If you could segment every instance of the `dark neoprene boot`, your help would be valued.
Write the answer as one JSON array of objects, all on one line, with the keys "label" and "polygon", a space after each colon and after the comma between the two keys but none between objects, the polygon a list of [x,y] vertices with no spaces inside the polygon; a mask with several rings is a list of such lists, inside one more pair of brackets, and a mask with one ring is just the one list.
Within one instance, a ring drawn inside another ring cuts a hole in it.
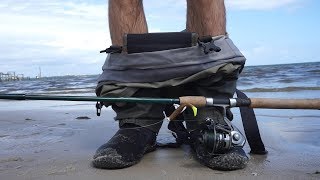
[{"label": "dark neoprene boot", "polygon": [[[191,136],[192,142],[191,146],[195,154],[197,160],[202,164],[212,169],[229,171],[234,170],[241,169],[245,168],[249,160],[249,159],[244,151],[241,147],[234,147],[228,151],[223,152],[215,154],[209,152],[201,140],[201,135],[199,130],[191,132]],[[220,124],[225,124],[222,118],[223,118],[222,113],[218,110],[214,108],[206,108],[204,109],[200,109],[197,119],[204,119],[208,117],[212,119]]]},{"label": "dark neoprene boot", "polygon": [[145,153],[155,150],[156,134],[152,131],[146,128],[145,128],[131,124],[124,124],[117,132],[107,143],[98,148],[93,158],[92,165],[97,168],[108,169],[118,169],[128,167],[138,163],[142,158]]}]

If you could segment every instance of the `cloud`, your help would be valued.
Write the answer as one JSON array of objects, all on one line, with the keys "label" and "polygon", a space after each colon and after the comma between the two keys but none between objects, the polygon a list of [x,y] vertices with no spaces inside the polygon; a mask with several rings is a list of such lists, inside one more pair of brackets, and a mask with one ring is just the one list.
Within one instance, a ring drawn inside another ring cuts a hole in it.
[{"label": "cloud", "polygon": [[[107,16],[108,12],[107,1],[103,0],[0,0],[0,22],[1,26],[0,31],[0,72],[15,71],[31,76],[36,75],[39,66],[46,70],[44,75],[83,74],[98,74],[104,61],[105,55],[99,54],[99,50],[103,49],[111,45],[109,34]],[[166,0],[162,1],[144,1],[146,14],[149,21],[149,28],[151,32],[179,31],[185,29],[186,5],[186,0]],[[303,0],[226,0],[227,7],[236,10],[269,10],[279,8],[292,8],[302,3]],[[244,53],[254,61],[263,56],[269,56],[273,53],[272,50],[257,46],[256,49],[252,48]]]},{"label": "cloud", "polygon": [[71,65],[76,65],[80,67],[77,72],[71,72],[75,74],[99,74],[104,60],[104,56],[99,54],[99,50],[103,49],[111,44],[108,27],[107,16],[107,3],[104,1],[90,4],[85,1],[39,0],[26,1],[14,0],[2,0],[0,3],[0,21],[1,25],[0,32],[0,54],[0,72],[13,71],[24,73],[30,76],[37,73],[32,72],[35,66],[46,66],[53,69],[50,75],[54,75],[55,72],[70,74],[70,70],[72,71]]},{"label": "cloud", "polygon": [[281,45],[273,46],[267,46],[266,44],[258,43],[255,47],[249,48],[241,51],[246,58],[247,60],[246,64],[249,65],[258,65],[277,64],[281,64],[299,62],[306,62],[311,61],[307,58],[304,58],[300,55],[302,54],[294,53],[291,52],[297,52],[295,48],[296,47],[289,47]]},{"label": "cloud", "polygon": [[226,0],[226,5],[228,8],[242,10],[268,10],[280,8],[285,7],[296,7],[297,4],[301,3],[301,0]]},{"label": "cloud", "polygon": [[149,27],[149,29],[162,29],[160,30],[164,32],[173,31],[180,31],[184,29],[185,29],[186,15],[186,0],[169,0],[157,1],[148,0],[144,1],[144,8]]}]

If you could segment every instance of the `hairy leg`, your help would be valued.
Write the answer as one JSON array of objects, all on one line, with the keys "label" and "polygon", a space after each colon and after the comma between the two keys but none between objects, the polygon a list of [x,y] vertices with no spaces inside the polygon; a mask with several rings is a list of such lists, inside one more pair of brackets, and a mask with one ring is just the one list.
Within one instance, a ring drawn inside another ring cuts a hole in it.
[{"label": "hairy leg", "polygon": [[109,23],[110,33],[113,46],[114,45],[120,45],[120,47],[123,43],[122,39],[124,34],[129,33],[146,33],[148,32],[146,20],[143,8],[143,5],[142,0],[109,0]]},{"label": "hairy leg", "polygon": [[225,9],[224,0],[187,0],[187,20],[186,27],[188,32],[195,32],[199,34],[201,36],[205,36],[212,35],[210,36],[225,35],[226,33],[226,14]]}]

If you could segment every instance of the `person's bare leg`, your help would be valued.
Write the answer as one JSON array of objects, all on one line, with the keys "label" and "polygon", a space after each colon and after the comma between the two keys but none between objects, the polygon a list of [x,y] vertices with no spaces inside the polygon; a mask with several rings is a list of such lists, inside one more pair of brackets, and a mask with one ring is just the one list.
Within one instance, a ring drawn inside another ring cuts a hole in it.
[{"label": "person's bare leg", "polygon": [[[155,150],[156,146],[156,139],[157,133],[152,123],[155,119],[150,117],[157,117],[159,115],[149,114],[149,112],[153,112],[155,108],[160,108],[160,107],[150,104],[143,110],[139,104],[134,106],[129,104],[118,106],[116,103],[111,106],[117,115],[116,117],[119,122],[119,129],[114,136],[98,148],[94,156],[93,155],[92,165],[97,168],[106,169],[119,169],[128,167],[137,164],[143,157],[146,153]],[[123,45],[123,35],[127,33],[147,33],[147,26],[145,16],[143,10],[142,0],[109,0],[109,20],[110,32],[113,45]],[[133,96],[137,97],[148,96],[155,96],[159,90],[139,89]],[[154,123],[161,126],[163,115],[161,109],[156,109],[160,115],[159,123]],[[101,96],[108,96],[108,94],[118,94],[112,90]],[[141,124],[143,122],[151,124],[145,126]],[[133,123],[137,120],[140,123]]]},{"label": "person's bare leg", "polygon": [[109,0],[109,26],[112,43],[114,45],[120,45],[120,47],[123,43],[122,39],[124,34],[129,33],[147,33],[148,31],[146,20],[143,8],[143,4],[142,0]]},{"label": "person's bare leg", "polygon": [[[187,31],[198,33],[200,37],[203,36],[209,36],[226,35],[226,16],[224,0],[187,0]],[[196,129],[190,132],[193,142],[191,146],[194,151],[199,162],[210,168],[218,170],[235,170],[244,168],[248,162],[248,158],[241,147],[233,147],[229,150],[220,150],[224,153],[219,152],[219,155],[212,155],[212,150],[208,150],[199,140],[202,136],[199,129],[195,128]],[[227,123],[224,120],[224,115],[220,109],[211,107],[198,108],[199,116],[189,118],[185,115],[188,130],[190,130],[191,125],[195,124],[187,120],[197,120],[197,123],[204,123],[202,121],[208,118],[223,126]],[[222,79],[221,81],[203,86],[195,88],[194,94],[206,96],[212,94],[212,89],[230,89],[229,85],[236,83],[229,80]],[[232,97],[231,90],[226,90],[231,92],[227,95]],[[205,80],[210,83],[211,78]],[[221,88],[225,86],[227,88]],[[228,94],[227,92],[223,94]]]},{"label": "person's bare leg", "polygon": [[225,35],[226,33],[226,14],[225,9],[224,0],[187,0],[187,20],[186,27],[188,32],[194,32],[199,34],[199,36],[205,36],[212,35],[210,36]]}]

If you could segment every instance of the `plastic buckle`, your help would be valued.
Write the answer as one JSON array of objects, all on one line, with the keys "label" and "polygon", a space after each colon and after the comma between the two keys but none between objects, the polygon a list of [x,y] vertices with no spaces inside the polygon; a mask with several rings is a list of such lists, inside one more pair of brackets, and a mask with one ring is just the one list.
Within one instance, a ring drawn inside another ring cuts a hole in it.
[{"label": "plastic buckle", "polygon": [[103,106],[101,102],[97,102],[96,105],[96,115],[99,116],[101,115],[101,111],[102,107]]},{"label": "plastic buckle", "polygon": [[110,46],[110,47],[104,50],[101,50],[100,53],[112,53],[110,54],[117,53],[121,53],[122,51],[122,47],[120,46]]},{"label": "plastic buckle", "polygon": [[199,42],[199,46],[203,47],[205,55],[206,54],[207,54],[212,51],[218,52],[222,51],[220,50],[222,49],[214,44],[214,40],[212,40],[208,43],[210,44],[207,44],[203,42],[202,43],[199,39],[198,44]]}]

